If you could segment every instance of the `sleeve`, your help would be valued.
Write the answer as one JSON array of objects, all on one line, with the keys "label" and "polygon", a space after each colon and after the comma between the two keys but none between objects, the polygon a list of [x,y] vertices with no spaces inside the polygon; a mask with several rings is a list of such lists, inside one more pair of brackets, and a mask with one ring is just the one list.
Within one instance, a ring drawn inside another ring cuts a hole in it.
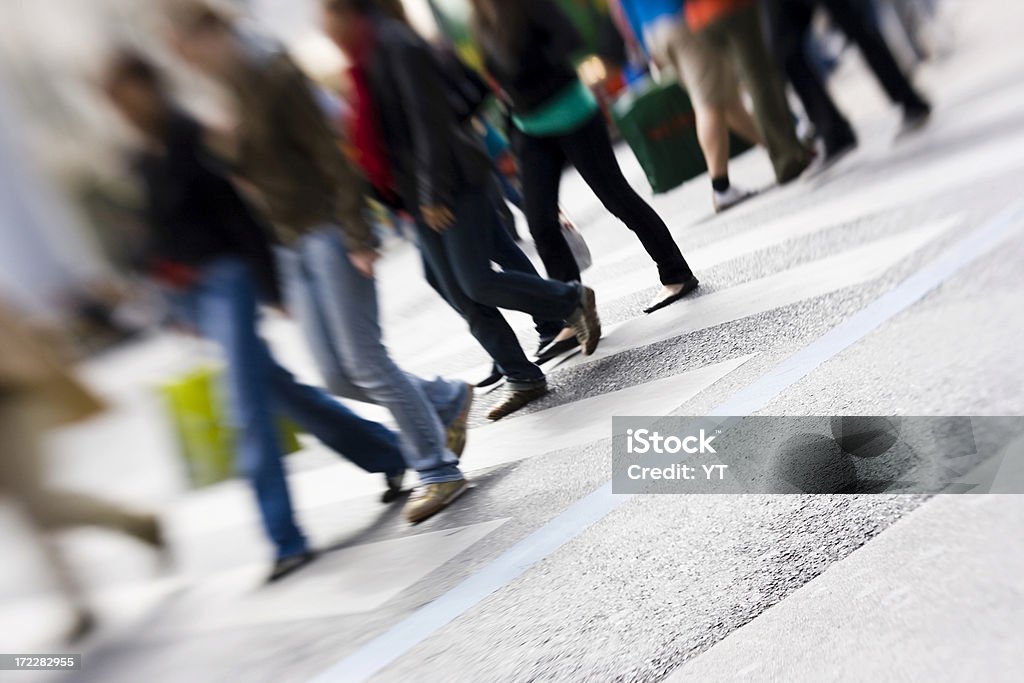
[{"label": "sleeve", "polygon": [[451,113],[436,57],[425,43],[413,36],[395,31],[392,35],[396,36],[387,49],[390,67],[396,82],[399,100],[408,117],[411,132],[416,170],[418,201],[419,205],[440,205],[451,206],[454,200],[449,173],[444,163],[448,153],[449,141],[443,133],[449,130]]},{"label": "sleeve", "polygon": [[552,0],[525,0],[528,21],[541,31],[544,48],[551,63],[571,63],[574,57],[585,48],[584,40],[576,26],[562,8]]},{"label": "sleeve", "polygon": [[278,109],[277,121],[282,127],[281,134],[287,136],[295,147],[315,164],[335,188],[336,209],[340,218],[347,248],[351,250],[373,249],[376,241],[365,215],[365,182],[340,150],[337,137],[314,93],[312,85],[298,68],[288,60],[281,66],[282,72],[276,102]]}]

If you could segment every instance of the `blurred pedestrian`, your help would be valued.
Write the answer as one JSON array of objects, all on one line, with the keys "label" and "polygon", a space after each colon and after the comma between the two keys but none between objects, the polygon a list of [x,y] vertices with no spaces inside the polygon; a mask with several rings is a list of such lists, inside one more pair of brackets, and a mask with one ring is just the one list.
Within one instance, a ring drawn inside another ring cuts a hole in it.
[{"label": "blurred pedestrian", "polygon": [[769,38],[776,54],[824,145],[824,165],[831,165],[857,147],[857,138],[852,126],[833,100],[821,75],[812,66],[805,46],[815,10],[822,8],[826,10],[834,25],[859,47],[865,60],[891,100],[903,109],[902,134],[911,133],[926,123],[931,113],[931,106],[918,92],[897,63],[878,26],[869,16],[865,8],[852,0],[763,0]]},{"label": "blurred pedestrian", "polygon": [[397,422],[407,464],[418,472],[422,487],[406,506],[406,518],[414,524],[440,511],[467,490],[468,484],[457,464],[466,439],[466,423],[473,394],[469,384],[438,378],[429,381],[405,372],[394,363],[382,341],[374,269],[379,253],[367,217],[363,181],[338,147],[336,136],[306,77],[279,43],[247,31],[231,13],[205,0],[183,0],[170,6],[175,45],[181,57],[229,88],[238,115],[236,172],[255,189],[268,214],[280,245],[277,253],[287,307],[298,319],[330,391],[342,396],[388,407]]},{"label": "blurred pedestrian", "polygon": [[662,65],[671,64],[688,92],[694,108],[698,139],[708,167],[712,188],[713,205],[716,212],[726,211],[754,195],[732,185],[728,174],[730,129],[752,144],[764,144],[757,125],[743,103],[735,67],[727,56],[693,35],[687,26],[683,12],[684,0],[613,0],[620,8],[622,17],[628,22],[628,28],[646,47],[653,60]]},{"label": "blurred pedestrian", "polygon": [[[527,222],[548,276],[568,283],[581,280],[579,267],[562,232],[559,216],[559,187],[565,164],[571,162],[608,210],[634,232],[657,265],[662,289],[645,311],[649,313],[675,302],[698,287],[698,282],[662,219],[630,186],[623,175],[614,154],[606,124],[595,97],[581,81],[571,61],[583,43],[578,32],[559,6],[550,0],[523,0],[516,2],[473,0],[473,25],[489,74],[496,80],[513,112],[512,120],[518,131],[518,158],[521,165]],[[571,331],[563,331],[556,343],[571,342]]]},{"label": "blurred pedestrian", "polygon": [[788,104],[784,80],[765,42],[761,13],[756,0],[685,0],[685,16],[689,30],[714,49],[729,59],[742,79],[751,97],[754,115],[772,162],[778,183],[785,184],[799,177],[809,166],[812,157],[797,138],[794,117]]},{"label": "blurred pedestrian", "polygon": [[166,543],[157,515],[138,511],[96,496],[53,488],[45,482],[46,467],[40,444],[43,434],[50,429],[83,421],[102,412],[103,404],[69,374],[49,337],[32,328],[20,315],[0,302],[0,435],[4,436],[0,461],[0,494],[10,497],[21,507],[39,539],[47,561],[61,592],[73,610],[73,622],[66,635],[69,641],[78,640],[94,628],[96,621],[67,562],[52,540],[43,536],[48,531],[73,527],[95,526],[126,534],[162,552],[166,552]]},{"label": "blurred pedestrian", "polygon": [[497,272],[491,267],[497,234],[503,230],[498,205],[501,200],[486,152],[467,125],[456,113],[450,79],[435,51],[405,23],[385,14],[372,0],[325,0],[324,22],[327,33],[353,63],[360,89],[359,96],[366,99],[380,125],[379,132],[392,166],[400,196],[416,217],[421,250],[446,299],[466,318],[474,335],[498,364],[508,380],[508,398],[492,410],[488,417],[498,420],[548,392],[542,369],[527,359],[516,336],[497,308],[523,311],[539,319],[566,322],[587,355],[593,352],[601,337],[593,290],[578,283],[564,283],[521,272]]},{"label": "blurred pedestrian", "polygon": [[104,87],[114,105],[146,143],[135,164],[145,190],[146,214],[152,234],[152,273],[167,293],[179,321],[221,346],[226,358],[226,392],[237,435],[240,468],[254,489],[266,532],[276,547],[275,564],[269,578],[274,582],[311,561],[314,555],[295,521],[284,468],[278,417],[282,415],[367,471],[385,474],[389,498],[398,496],[405,467],[396,435],[379,424],[362,419],[325,392],[300,383],[274,359],[257,330],[259,291],[269,303],[279,302],[276,273],[267,231],[203,143],[203,131],[198,122],[176,106],[158,69],[142,54],[126,50],[113,57],[105,75]]}]

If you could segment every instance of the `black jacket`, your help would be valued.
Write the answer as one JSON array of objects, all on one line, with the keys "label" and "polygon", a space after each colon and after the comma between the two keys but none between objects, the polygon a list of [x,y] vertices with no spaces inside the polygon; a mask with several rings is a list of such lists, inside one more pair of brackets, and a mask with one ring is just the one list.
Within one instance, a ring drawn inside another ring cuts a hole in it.
[{"label": "black jacket", "polygon": [[226,172],[205,148],[200,125],[186,114],[178,113],[171,117],[164,134],[164,150],[160,153],[146,152],[137,157],[136,167],[143,181],[146,201],[145,214],[151,230],[151,259],[194,268],[198,268],[219,257],[232,255],[241,257],[249,263],[263,297],[273,302],[281,301],[268,229],[231,182]]},{"label": "black jacket", "polygon": [[526,22],[520,28],[521,35],[513,37],[511,52],[506,51],[492,41],[482,40],[486,68],[502,89],[508,101],[517,113],[527,114],[535,110],[579,78],[572,62],[573,55],[583,47],[582,39],[573,23],[558,5],[550,0],[517,0],[523,7]]},{"label": "black jacket", "polygon": [[452,92],[453,75],[430,46],[404,23],[376,15],[372,18],[375,35],[375,48],[366,67],[369,84],[381,122],[382,136],[404,206],[412,210],[424,205],[451,205],[458,194],[479,189],[490,179],[490,161],[482,146],[462,120],[466,111],[457,111],[456,100],[462,97]]}]

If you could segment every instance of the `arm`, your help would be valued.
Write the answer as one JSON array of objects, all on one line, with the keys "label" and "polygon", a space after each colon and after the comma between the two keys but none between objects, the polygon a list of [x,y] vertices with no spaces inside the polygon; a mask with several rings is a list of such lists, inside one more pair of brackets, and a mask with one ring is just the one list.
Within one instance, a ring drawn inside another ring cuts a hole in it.
[{"label": "arm", "polygon": [[528,20],[543,33],[546,56],[553,63],[572,63],[574,58],[585,48],[584,42],[576,26],[560,6],[552,0],[524,0]]},{"label": "arm", "polygon": [[427,45],[410,33],[395,31],[390,34],[388,44],[380,47],[387,52],[389,67],[397,85],[397,94],[407,116],[413,143],[418,189],[417,201],[420,207],[451,207],[453,198],[444,161],[449,153],[450,142],[443,133],[450,129],[452,113],[445,93],[444,84],[438,72],[435,56]]}]

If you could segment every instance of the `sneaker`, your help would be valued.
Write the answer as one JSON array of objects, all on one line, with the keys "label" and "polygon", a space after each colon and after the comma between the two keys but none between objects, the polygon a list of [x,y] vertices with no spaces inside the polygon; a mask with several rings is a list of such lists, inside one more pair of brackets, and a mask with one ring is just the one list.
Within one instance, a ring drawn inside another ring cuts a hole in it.
[{"label": "sneaker", "polygon": [[912,134],[922,128],[929,121],[931,114],[931,107],[923,101],[921,101],[904,106],[903,120],[897,136],[899,138]]},{"label": "sneaker", "polygon": [[416,524],[425,520],[442,510],[450,504],[468,489],[468,482],[463,478],[458,480],[440,483],[429,484],[419,489],[405,507],[405,515],[408,522],[412,524]]},{"label": "sneaker", "polygon": [[581,300],[580,305],[567,321],[574,331],[581,347],[583,355],[588,356],[593,354],[597,347],[601,336],[601,323],[596,307],[596,294],[592,288],[581,285]]},{"label": "sneaker", "polygon": [[461,458],[462,453],[464,452],[467,440],[467,423],[474,396],[473,387],[467,383],[464,388],[464,400],[462,410],[446,431],[447,448],[457,456]]},{"label": "sneaker", "polygon": [[311,551],[306,551],[300,554],[277,559],[267,580],[267,583],[272,583],[280,580],[311,563],[316,557],[315,553]]},{"label": "sneaker", "polygon": [[720,213],[732,208],[753,197],[756,193],[739,189],[734,186],[731,186],[724,191],[713,190],[713,205],[716,213]]},{"label": "sneaker", "polygon": [[503,373],[501,372],[496,364],[492,364],[492,368],[490,374],[482,380],[476,383],[476,388],[486,388],[494,385],[501,381],[504,377]]},{"label": "sneaker", "polygon": [[381,502],[387,504],[393,502],[401,495],[403,488],[405,472],[403,471],[399,473],[391,475],[385,475],[386,490],[381,496]]},{"label": "sneaker", "polygon": [[524,388],[510,389],[504,401],[496,406],[487,414],[488,420],[497,421],[521,409],[530,403],[550,393],[546,381],[536,386]]}]

